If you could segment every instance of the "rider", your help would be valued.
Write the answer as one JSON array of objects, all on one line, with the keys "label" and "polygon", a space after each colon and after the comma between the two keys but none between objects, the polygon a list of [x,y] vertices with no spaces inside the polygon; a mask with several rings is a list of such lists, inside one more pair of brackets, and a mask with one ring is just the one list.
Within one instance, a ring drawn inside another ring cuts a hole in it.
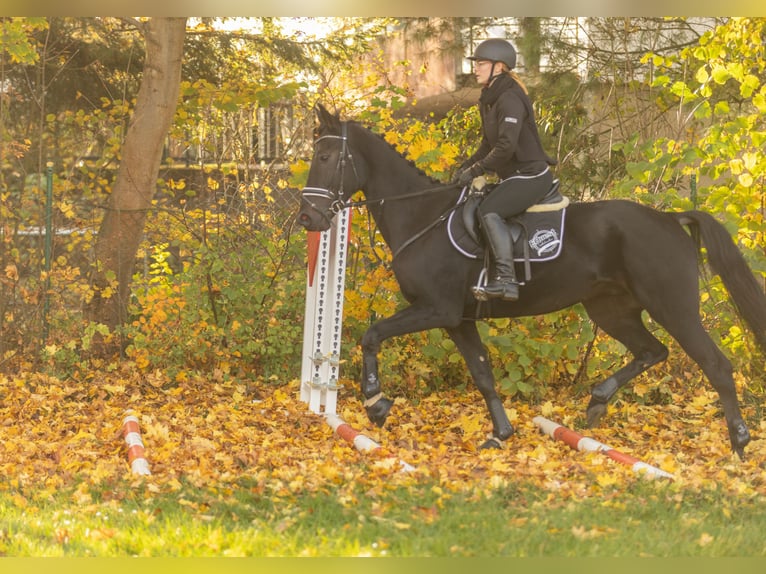
[{"label": "rider", "polygon": [[478,208],[483,232],[494,260],[495,275],[484,289],[486,297],[513,301],[518,299],[518,286],[514,267],[511,236],[505,220],[524,211],[543,197],[551,188],[554,177],[549,167],[557,162],[546,154],[541,144],[531,103],[526,90],[513,69],[516,64],[516,50],[508,40],[494,38],[480,42],[472,57],[476,79],[483,86],[479,100],[482,125],[482,140],[478,149],[457,171],[455,182],[463,186],[470,185],[474,178],[488,172],[495,172],[502,181],[487,195]]}]

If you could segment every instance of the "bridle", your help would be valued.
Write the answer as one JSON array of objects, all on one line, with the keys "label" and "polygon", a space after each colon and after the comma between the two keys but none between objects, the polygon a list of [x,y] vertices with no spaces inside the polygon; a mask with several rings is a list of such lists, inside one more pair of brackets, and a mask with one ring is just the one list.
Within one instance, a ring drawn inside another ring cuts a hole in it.
[{"label": "bridle", "polygon": [[[324,139],[335,139],[341,141],[341,151],[336,169],[339,176],[339,183],[337,193],[328,188],[307,186],[302,189],[302,197],[307,206],[319,214],[330,227],[333,217],[344,209],[375,204],[381,205],[388,201],[393,201],[418,197],[453,188],[460,184],[453,183],[387,198],[357,201],[351,201],[345,197],[344,184],[345,169],[349,162],[357,181],[357,188],[361,187],[361,180],[348,145],[348,133],[347,122],[343,121],[341,125],[341,135],[329,134],[321,136],[315,140],[314,145]],[[436,226],[447,219],[448,215],[457,208],[459,204],[452,206],[433,222],[408,240],[395,252],[394,257],[405,248]],[[311,198],[319,198],[331,200],[329,207],[324,210],[317,206]]]},{"label": "bridle", "polygon": [[[341,135],[330,134],[321,136],[315,140],[314,145],[324,139],[336,139],[341,141],[341,151],[335,173],[339,173],[339,183],[337,192],[333,192],[328,188],[313,187],[307,186],[302,189],[302,196],[309,207],[318,213],[329,225],[333,217],[342,210],[352,205],[345,199],[344,185],[346,163],[350,163],[358,184],[361,183],[358,172],[348,145],[347,122],[343,121],[341,125]],[[331,200],[329,208],[325,210],[320,209],[312,200],[313,196]]]}]

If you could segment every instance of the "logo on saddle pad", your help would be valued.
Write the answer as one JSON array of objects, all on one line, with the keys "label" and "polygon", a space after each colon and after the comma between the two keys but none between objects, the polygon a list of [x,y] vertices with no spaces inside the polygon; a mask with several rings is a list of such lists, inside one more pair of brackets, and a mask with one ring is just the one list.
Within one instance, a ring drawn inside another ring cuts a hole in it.
[{"label": "logo on saddle pad", "polygon": [[537,229],[528,241],[531,248],[540,256],[557,252],[562,244],[556,229]]}]

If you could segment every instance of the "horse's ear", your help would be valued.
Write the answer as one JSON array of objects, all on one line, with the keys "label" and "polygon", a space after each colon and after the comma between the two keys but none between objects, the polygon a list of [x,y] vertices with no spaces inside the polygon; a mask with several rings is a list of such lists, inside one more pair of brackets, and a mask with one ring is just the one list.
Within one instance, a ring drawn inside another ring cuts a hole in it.
[{"label": "horse's ear", "polygon": [[320,128],[325,127],[331,127],[339,125],[339,115],[333,115],[320,103],[315,103],[315,109],[320,126]]}]

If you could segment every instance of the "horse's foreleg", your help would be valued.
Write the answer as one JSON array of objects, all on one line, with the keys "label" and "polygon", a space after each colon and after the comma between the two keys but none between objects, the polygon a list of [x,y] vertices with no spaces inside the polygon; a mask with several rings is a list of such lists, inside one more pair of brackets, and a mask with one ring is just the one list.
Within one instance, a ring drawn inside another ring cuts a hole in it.
[{"label": "horse's foreleg", "polygon": [[391,400],[382,396],[381,384],[378,375],[378,360],[377,356],[380,348],[380,342],[373,344],[369,343],[369,338],[366,333],[362,340],[363,360],[363,367],[361,389],[365,398],[364,405],[370,421],[377,425],[382,427],[393,404]]},{"label": "horse's foreleg", "polygon": [[379,426],[383,426],[394,402],[383,396],[381,384],[378,372],[378,356],[382,342],[391,337],[422,331],[433,328],[446,327],[457,322],[451,317],[424,306],[412,305],[387,318],[373,324],[364,334],[361,341],[363,370],[362,375],[361,389],[365,399],[364,405],[370,421]]},{"label": "horse's foreleg", "polygon": [[478,333],[475,322],[471,321],[464,321],[457,327],[447,331],[463,356],[470,373],[486,404],[493,424],[493,436],[480,447],[487,448],[498,447],[514,433],[514,429],[507,417],[503,404],[495,389],[495,381],[485,348]]}]

